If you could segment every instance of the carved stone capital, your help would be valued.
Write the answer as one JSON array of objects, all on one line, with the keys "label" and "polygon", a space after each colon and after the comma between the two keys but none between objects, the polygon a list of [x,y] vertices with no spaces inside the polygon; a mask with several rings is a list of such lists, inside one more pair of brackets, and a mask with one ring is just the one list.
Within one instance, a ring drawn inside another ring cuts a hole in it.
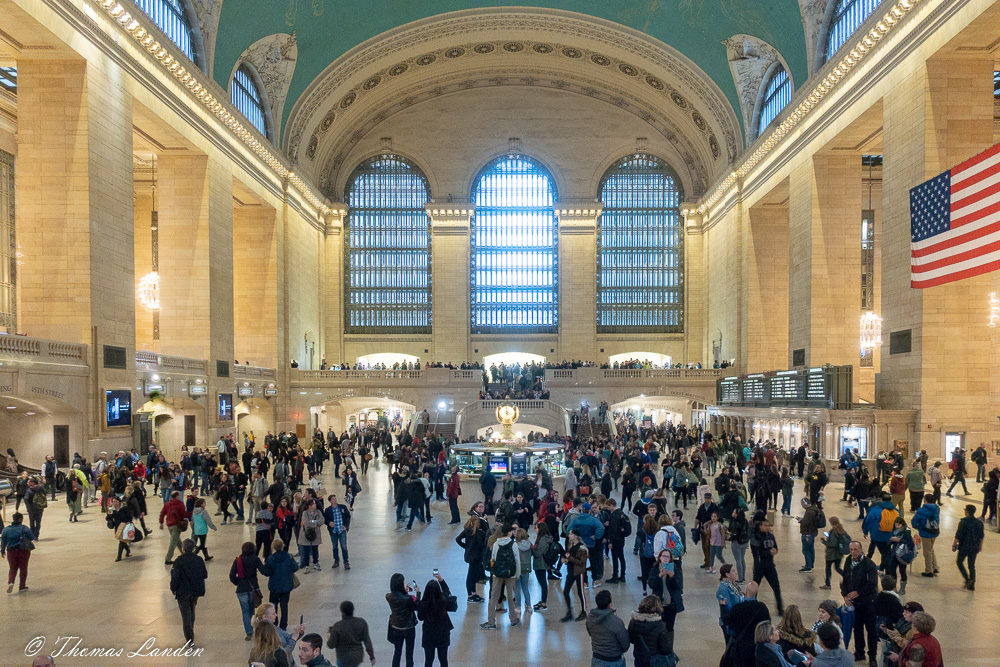
[{"label": "carved stone capital", "polygon": [[425,205],[425,209],[431,219],[431,230],[433,235],[469,235],[472,217],[475,211],[474,205],[468,202],[460,203],[444,203],[430,202]]},{"label": "carved stone capital", "polygon": [[603,209],[603,203],[590,200],[579,201],[568,200],[555,204],[555,212],[559,225],[560,235],[586,234],[592,234],[596,232],[597,221]]}]

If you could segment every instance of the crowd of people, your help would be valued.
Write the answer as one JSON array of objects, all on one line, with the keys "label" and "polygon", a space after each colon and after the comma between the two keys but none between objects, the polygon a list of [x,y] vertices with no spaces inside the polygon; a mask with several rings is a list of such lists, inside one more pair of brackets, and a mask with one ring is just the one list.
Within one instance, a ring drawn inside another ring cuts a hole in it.
[{"label": "crowd of people", "polygon": [[[447,502],[466,568],[467,603],[488,605],[483,630],[496,630],[501,612],[515,628],[532,613],[548,611],[551,585],[562,591],[563,623],[584,622],[592,643],[593,665],[624,665],[627,652],[638,666],[678,664],[675,637],[677,616],[685,611],[684,580],[691,570],[718,575],[719,624],[726,642],[722,666],[850,665],[857,659],[878,666],[935,667],[944,664],[932,614],[913,599],[903,603],[910,566],[923,553],[923,578],[940,573],[934,545],[940,536],[941,467],[919,456],[907,464],[901,451],[877,456],[873,474],[855,452],[846,452],[838,463],[844,474],[843,517],[834,516],[826,462],[804,444],[788,452],[769,442],[744,442],[737,436],[719,438],[670,422],[658,425],[627,424],[616,436],[550,438],[565,451],[562,486],[541,466],[521,477],[483,472],[478,481],[483,500],[474,499],[464,519],[460,513],[461,477],[446,455],[450,443],[433,434],[421,439],[380,426],[316,434],[307,445],[289,433],[267,434],[259,448],[252,433],[244,434],[242,447],[229,435],[210,448],[184,449],[175,464],[153,448],[144,459],[134,451],[74,462],[63,483],[71,522],[80,514],[80,501],[99,502],[117,546],[117,563],[130,557],[132,547],[153,532],[146,524],[148,487],[165,499],[156,524],[169,533],[164,562],[171,567],[170,587],[177,600],[185,639],[194,644],[196,600],[205,595],[210,532],[229,523],[251,523],[255,539],[243,543],[229,570],[252,662],[323,665],[322,644],[334,650],[339,665],[356,665],[376,657],[366,621],[355,616],[352,602],[341,603],[341,618],[324,639],[299,625],[289,629],[288,601],[303,576],[320,569],[319,548],[329,539],[333,568],[351,569],[347,545],[354,503],[370,461],[381,458],[391,479],[398,530],[411,531],[416,520],[429,525],[433,501]],[[393,665],[412,665],[417,626],[421,625],[425,664],[446,663],[456,599],[439,571],[422,589],[397,572],[388,581],[389,632]],[[797,604],[784,605],[775,557],[779,548],[773,521],[793,519],[792,496],[798,483],[804,492],[796,514],[805,574],[816,568],[816,542],[822,544],[823,590],[839,590],[839,598],[821,602],[810,624]],[[0,550],[10,564],[8,593],[27,590],[28,563],[50,498],[54,497],[56,467],[45,462],[42,479],[24,475],[26,491],[17,494],[29,514],[29,525],[18,510],[0,535]],[[967,505],[951,545],[967,590],[975,591],[977,558],[985,538],[977,506]],[[613,608],[614,585],[624,585],[635,571],[644,596],[625,620]],[[972,454],[986,486],[1000,478],[982,447]],[[965,452],[958,451],[949,467],[953,489],[965,479]],[[330,460],[342,492],[323,491],[319,477]],[[846,527],[855,506],[867,547]],[[778,623],[772,621],[772,608],[758,599],[761,585],[769,587]]]}]

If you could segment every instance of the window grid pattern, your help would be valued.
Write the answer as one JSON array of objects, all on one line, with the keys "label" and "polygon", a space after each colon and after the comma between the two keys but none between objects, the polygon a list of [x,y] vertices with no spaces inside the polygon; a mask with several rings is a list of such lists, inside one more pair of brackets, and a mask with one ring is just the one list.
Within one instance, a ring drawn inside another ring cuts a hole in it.
[{"label": "window grid pattern", "polygon": [[993,79],[994,83],[994,97],[996,100],[1000,100],[1000,71],[995,71]]},{"label": "window grid pattern", "polygon": [[778,115],[789,102],[792,95],[791,82],[787,72],[780,64],[771,76],[765,89],[764,98],[762,103],[758,125],[758,135],[762,134],[764,130]]},{"label": "window grid pattern", "polygon": [[195,61],[191,35],[191,29],[181,0],[134,0],[135,3],[190,60]]},{"label": "window grid pattern", "polygon": [[558,325],[558,238],[554,207],[557,196],[552,178],[544,168],[530,158],[510,155],[498,159],[484,169],[475,184],[472,198],[476,208],[472,223],[471,310],[471,333],[556,333]]},{"label": "window grid pattern", "polygon": [[14,156],[0,150],[0,330],[10,334],[16,333],[17,318],[16,301],[17,249],[15,230],[15,205]]},{"label": "window grid pattern", "polygon": [[424,207],[429,198],[429,186],[426,178],[415,165],[397,155],[381,155],[369,159],[360,165],[349,180],[345,195],[348,206],[345,252],[345,333],[431,333],[431,252],[430,219]]},{"label": "window grid pattern", "polygon": [[231,101],[250,123],[265,137],[271,138],[267,126],[264,109],[260,92],[252,74],[246,66],[241,64],[234,74],[231,90]]},{"label": "window grid pattern", "polygon": [[679,208],[683,197],[675,173],[663,160],[647,155],[637,155],[624,158],[611,167],[601,183],[600,198],[604,206],[599,222],[597,262],[597,333],[683,333],[684,299],[683,272],[683,226]]},{"label": "window grid pattern", "polygon": [[17,93],[17,71],[16,67],[0,67],[0,89],[3,89],[11,93]]},{"label": "window grid pattern", "polygon": [[830,60],[839,49],[849,40],[851,36],[872,13],[881,2],[881,0],[839,0],[833,17],[830,23],[830,29],[827,37],[826,60]]}]

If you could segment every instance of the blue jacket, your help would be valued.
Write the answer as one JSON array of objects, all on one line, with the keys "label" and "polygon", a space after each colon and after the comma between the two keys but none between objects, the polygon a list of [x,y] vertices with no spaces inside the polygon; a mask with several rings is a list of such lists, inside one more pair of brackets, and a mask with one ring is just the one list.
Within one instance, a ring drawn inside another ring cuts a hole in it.
[{"label": "blue jacket", "polygon": [[293,573],[299,569],[298,563],[284,549],[273,553],[266,559],[262,573],[269,577],[268,590],[275,592],[290,592],[293,588]]},{"label": "blue jacket", "polygon": [[595,540],[603,537],[605,529],[600,520],[589,514],[580,513],[567,528],[569,530],[578,530],[582,540],[588,549],[595,547]]},{"label": "blue jacket", "polygon": [[918,533],[921,538],[934,538],[939,536],[940,532],[934,533],[926,531],[925,527],[928,520],[933,519],[940,525],[940,509],[938,505],[934,504],[923,504],[916,512],[911,521],[911,525],[917,529]]},{"label": "blue jacket", "polygon": [[881,501],[871,507],[863,523],[863,532],[867,535],[869,535],[871,540],[881,542],[888,542],[893,533],[885,532],[879,529],[879,525],[883,509],[890,509],[898,513],[898,511],[890,501]]},{"label": "blue jacket", "polygon": [[29,527],[22,524],[12,524],[5,527],[0,535],[0,546],[4,553],[9,549],[18,549],[22,536],[26,534],[33,542],[36,539]]}]

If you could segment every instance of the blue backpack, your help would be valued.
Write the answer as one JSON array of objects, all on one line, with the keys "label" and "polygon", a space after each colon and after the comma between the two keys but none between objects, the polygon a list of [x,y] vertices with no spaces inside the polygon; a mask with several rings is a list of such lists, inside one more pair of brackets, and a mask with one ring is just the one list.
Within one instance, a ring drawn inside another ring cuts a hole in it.
[{"label": "blue backpack", "polygon": [[642,549],[642,553],[644,557],[649,558],[653,558],[654,556],[653,549],[654,551],[654,535],[649,535],[644,533],[644,539]]}]

